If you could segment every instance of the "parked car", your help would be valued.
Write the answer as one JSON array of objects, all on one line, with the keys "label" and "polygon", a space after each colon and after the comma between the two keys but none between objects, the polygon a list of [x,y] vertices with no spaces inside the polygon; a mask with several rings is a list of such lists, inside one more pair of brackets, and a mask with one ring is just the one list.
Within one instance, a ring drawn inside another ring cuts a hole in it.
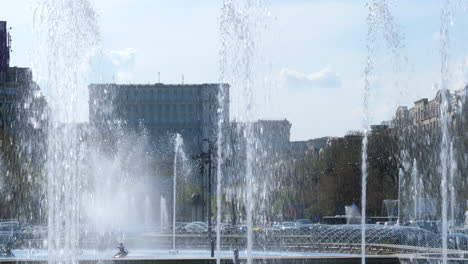
[{"label": "parked car", "polygon": [[283,231],[288,231],[295,230],[296,228],[296,224],[293,222],[283,222],[280,227],[280,230]]},{"label": "parked car", "polygon": [[452,234],[448,234],[448,244],[449,248],[459,250],[468,250],[468,235],[460,233],[450,233]]},{"label": "parked car", "polygon": [[298,226],[307,226],[312,224],[311,220],[309,219],[297,219],[295,223],[297,227]]},{"label": "parked car", "polygon": [[247,226],[246,224],[242,224],[238,226],[238,231],[242,233],[248,232],[247,231]]},{"label": "parked car", "polygon": [[297,231],[302,232],[306,232],[310,231],[310,227],[312,226],[312,223],[310,219],[299,219],[295,221],[295,226],[297,230]]},{"label": "parked car", "polygon": [[0,220],[0,232],[19,232],[20,230],[20,223],[16,220]]},{"label": "parked car", "polygon": [[279,223],[275,223],[271,226],[270,230],[274,232],[282,231],[281,230],[282,225]]},{"label": "parked car", "polygon": [[187,233],[204,233],[208,232],[208,228],[206,223],[202,222],[191,222],[186,225],[183,230]]},{"label": "parked car", "polygon": [[227,234],[231,234],[236,232],[237,230],[238,229],[234,226],[230,224],[226,223],[222,223],[220,227],[221,231],[221,233]]},{"label": "parked car", "polygon": [[14,243],[12,244],[18,243],[21,237],[21,228],[20,223],[16,220],[0,220],[0,244]]},{"label": "parked car", "polygon": [[[186,232],[185,230],[185,226],[189,223],[183,222],[176,222],[175,227],[175,232],[178,233],[182,233]],[[172,222],[168,227],[166,231],[170,233],[172,233],[172,227],[173,229]]]},{"label": "parked car", "polygon": [[[243,233],[247,232],[248,228],[249,227],[245,224],[243,224],[239,226],[238,229],[239,232]],[[255,227],[252,227],[252,231],[258,231],[262,230],[262,228],[257,226],[253,226]]]},{"label": "parked car", "polygon": [[428,230],[435,233],[440,233],[441,231],[441,222],[439,221],[423,220],[419,220],[421,221],[411,221],[403,225],[411,226],[412,227],[416,227]]}]

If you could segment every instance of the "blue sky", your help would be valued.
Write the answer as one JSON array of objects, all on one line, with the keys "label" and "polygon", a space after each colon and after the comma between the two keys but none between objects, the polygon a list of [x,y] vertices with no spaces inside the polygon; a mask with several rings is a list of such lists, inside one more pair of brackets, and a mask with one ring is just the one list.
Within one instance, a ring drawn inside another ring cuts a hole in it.
[{"label": "blue sky", "polygon": [[[362,108],[363,72],[366,55],[367,10],[364,1],[344,0],[271,0],[269,6],[271,13],[267,32],[264,37],[265,47],[262,52],[268,66],[270,86],[267,91],[269,100],[259,108],[258,117],[288,119],[292,124],[292,140],[301,140],[323,136],[341,136],[349,130],[362,129]],[[197,1],[189,0],[164,1],[160,0],[95,0],[95,8],[98,14],[101,32],[100,55],[95,59],[93,79],[97,81],[112,82],[152,83],[157,81],[157,73],[161,71],[161,83],[178,83],[184,74],[185,83],[219,82],[219,18],[222,1],[206,0]],[[411,103],[421,97],[431,97],[435,94],[434,85],[440,81],[439,28],[442,1],[428,0],[391,1],[393,14],[400,33],[404,36],[404,47],[399,53],[406,59],[398,69],[400,73],[393,74],[391,57],[382,44],[377,53],[371,100],[372,122],[377,123],[390,118],[398,105]],[[13,46],[12,65],[30,66],[34,47],[32,23],[32,0],[1,0],[0,20],[7,20],[12,28]],[[468,41],[466,6],[453,0],[455,12],[450,53],[451,79],[452,87],[459,89],[466,81],[465,69]]]}]

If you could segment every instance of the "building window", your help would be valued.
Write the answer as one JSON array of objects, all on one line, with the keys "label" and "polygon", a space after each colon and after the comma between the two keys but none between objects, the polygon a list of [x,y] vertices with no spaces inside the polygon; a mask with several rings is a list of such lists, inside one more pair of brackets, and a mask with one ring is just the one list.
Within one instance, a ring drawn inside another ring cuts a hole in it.
[{"label": "building window", "polygon": [[164,117],[166,122],[170,122],[171,117],[170,114],[170,107],[171,106],[167,105],[165,107],[165,115]]},{"label": "building window", "polygon": [[192,123],[195,119],[194,107],[193,104],[190,104],[189,107],[189,119]]},{"label": "building window", "polygon": [[176,110],[177,110],[175,105],[171,105],[170,109],[171,113],[171,123],[176,123],[177,119],[175,118],[177,118],[177,114]]}]

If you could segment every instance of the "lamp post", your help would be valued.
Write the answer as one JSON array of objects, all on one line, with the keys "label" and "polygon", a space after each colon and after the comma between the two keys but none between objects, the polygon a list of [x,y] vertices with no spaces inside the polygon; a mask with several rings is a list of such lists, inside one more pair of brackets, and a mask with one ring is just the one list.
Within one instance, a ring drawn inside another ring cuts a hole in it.
[{"label": "lamp post", "polygon": [[208,143],[208,150],[206,153],[202,153],[205,159],[202,162],[204,163],[206,160],[208,164],[208,236],[210,244],[211,253],[211,257],[214,257],[214,241],[212,237],[212,227],[211,223],[212,213],[212,183],[211,179],[212,169],[212,156],[213,140],[210,140],[205,138],[201,140]]},{"label": "lamp post", "polygon": [[[211,253],[211,257],[214,257],[214,241],[212,237],[212,226],[211,222],[212,214],[212,210],[211,206],[212,200],[212,180],[211,182],[212,176],[212,152],[214,145],[215,140],[212,140],[204,138],[202,142],[208,142],[208,148],[205,153],[202,147],[202,152],[198,155],[194,156],[194,159],[200,160],[200,169],[201,177],[203,180],[205,169],[205,162],[208,166],[208,191],[207,189],[208,195],[208,238],[210,243]],[[203,187],[202,190],[203,192]]]}]

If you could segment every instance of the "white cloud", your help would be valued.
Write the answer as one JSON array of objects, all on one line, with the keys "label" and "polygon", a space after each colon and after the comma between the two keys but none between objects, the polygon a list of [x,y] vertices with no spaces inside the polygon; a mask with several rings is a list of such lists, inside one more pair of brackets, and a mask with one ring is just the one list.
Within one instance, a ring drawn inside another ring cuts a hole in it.
[{"label": "white cloud", "polygon": [[122,68],[126,68],[134,66],[136,54],[136,49],[132,48],[124,48],[126,49],[118,50],[111,50],[107,53],[112,63],[115,67]]},{"label": "white cloud", "polygon": [[283,68],[280,73],[280,78],[286,83],[288,87],[293,88],[337,88],[341,86],[341,80],[340,75],[336,72],[332,70],[330,66],[326,66],[326,67],[317,72],[312,73],[308,74],[299,72],[288,68]]},{"label": "white cloud", "polygon": [[93,74],[91,80],[96,83],[106,83],[110,82],[123,83],[131,83],[135,81],[135,71],[136,57],[137,51],[133,48],[126,48],[118,50],[103,50],[97,53],[95,57],[92,62],[92,69]]},{"label": "white cloud", "polygon": [[120,83],[130,83],[134,81],[135,61],[136,53],[137,53],[136,49],[132,48],[126,48],[119,50],[110,50],[107,55],[112,63],[113,67],[113,78],[115,82]]}]

